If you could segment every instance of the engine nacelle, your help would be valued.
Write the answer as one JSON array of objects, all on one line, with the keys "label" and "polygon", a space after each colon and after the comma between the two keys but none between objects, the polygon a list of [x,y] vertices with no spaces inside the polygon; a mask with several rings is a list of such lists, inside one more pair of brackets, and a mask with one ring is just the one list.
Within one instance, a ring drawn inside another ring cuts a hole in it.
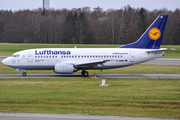
[{"label": "engine nacelle", "polygon": [[67,64],[57,63],[55,66],[55,70],[54,68],[55,73],[64,74],[72,74],[74,69],[73,65],[69,64]]}]

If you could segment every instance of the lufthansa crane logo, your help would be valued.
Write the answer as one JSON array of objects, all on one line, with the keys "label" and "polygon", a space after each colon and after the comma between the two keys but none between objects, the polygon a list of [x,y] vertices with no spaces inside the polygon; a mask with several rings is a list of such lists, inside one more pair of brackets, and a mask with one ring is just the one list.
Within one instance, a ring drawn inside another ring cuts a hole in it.
[{"label": "lufthansa crane logo", "polygon": [[155,28],[152,28],[150,29],[148,35],[149,33],[149,37],[153,40],[156,40],[160,38],[161,34],[161,31],[157,28],[153,27]]}]

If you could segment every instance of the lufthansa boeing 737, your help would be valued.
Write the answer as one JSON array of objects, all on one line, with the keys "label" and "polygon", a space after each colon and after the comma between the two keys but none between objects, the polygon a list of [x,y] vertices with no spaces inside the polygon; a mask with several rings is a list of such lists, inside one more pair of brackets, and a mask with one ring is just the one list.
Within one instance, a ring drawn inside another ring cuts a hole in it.
[{"label": "lufthansa boeing 737", "polygon": [[14,68],[18,71],[23,71],[22,76],[26,76],[25,70],[54,70],[55,73],[62,74],[71,74],[74,72],[81,70],[82,76],[87,76],[90,74],[86,71],[92,69],[99,70],[117,68],[138,64],[144,62],[157,58],[164,56],[165,51],[169,51],[171,49],[164,48],[160,48],[161,43],[163,36],[168,16],[169,15],[159,15],[157,18],[144,33],[136,42],[123,46],[116,48],[53,48],[35,49],[31,49],[20,51],[15,53],[11,56],[3,60],[2,63],[10,67]]}]

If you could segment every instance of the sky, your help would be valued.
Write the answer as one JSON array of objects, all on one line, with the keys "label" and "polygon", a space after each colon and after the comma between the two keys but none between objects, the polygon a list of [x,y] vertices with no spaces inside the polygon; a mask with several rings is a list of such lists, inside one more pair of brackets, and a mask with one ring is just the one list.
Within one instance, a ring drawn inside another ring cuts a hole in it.
[{"label": "sky", "polygon": [[[124,7],[125,6],[129,5],[134,8],[140,8],[142,7],[150,11],[157,9],[167,8],[169,10],[173,11],[177,8],[180,8],[180,0],[50,0],[50,8],[59,9],[64,9],[62,8],[70,9],[75,8],[90,7],[93,11],[93,8],[100,7],[104,9],[102,10],[113,9],[120,9]],[[31,10],[35,9],[42,8],[43,4],[43,0],[0,0],[0,10],[11,10],[13,11],[24,10],[28,9]]]}]

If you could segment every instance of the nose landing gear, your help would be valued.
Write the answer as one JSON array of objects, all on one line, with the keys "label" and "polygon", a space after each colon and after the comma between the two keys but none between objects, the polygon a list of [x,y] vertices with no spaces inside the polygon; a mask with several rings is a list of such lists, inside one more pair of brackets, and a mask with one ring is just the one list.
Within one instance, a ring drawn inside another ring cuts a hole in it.
[{"label": "nose landing gear", "polygon": [[24,72],[23,71],[22,76],[26,76],[26,72]]},{"label": "nose landing gear", "polygon": [[24,72],[22,74],[22,76],[26,76],[27,75],[24,69],[16,69],[16,71]]}]

